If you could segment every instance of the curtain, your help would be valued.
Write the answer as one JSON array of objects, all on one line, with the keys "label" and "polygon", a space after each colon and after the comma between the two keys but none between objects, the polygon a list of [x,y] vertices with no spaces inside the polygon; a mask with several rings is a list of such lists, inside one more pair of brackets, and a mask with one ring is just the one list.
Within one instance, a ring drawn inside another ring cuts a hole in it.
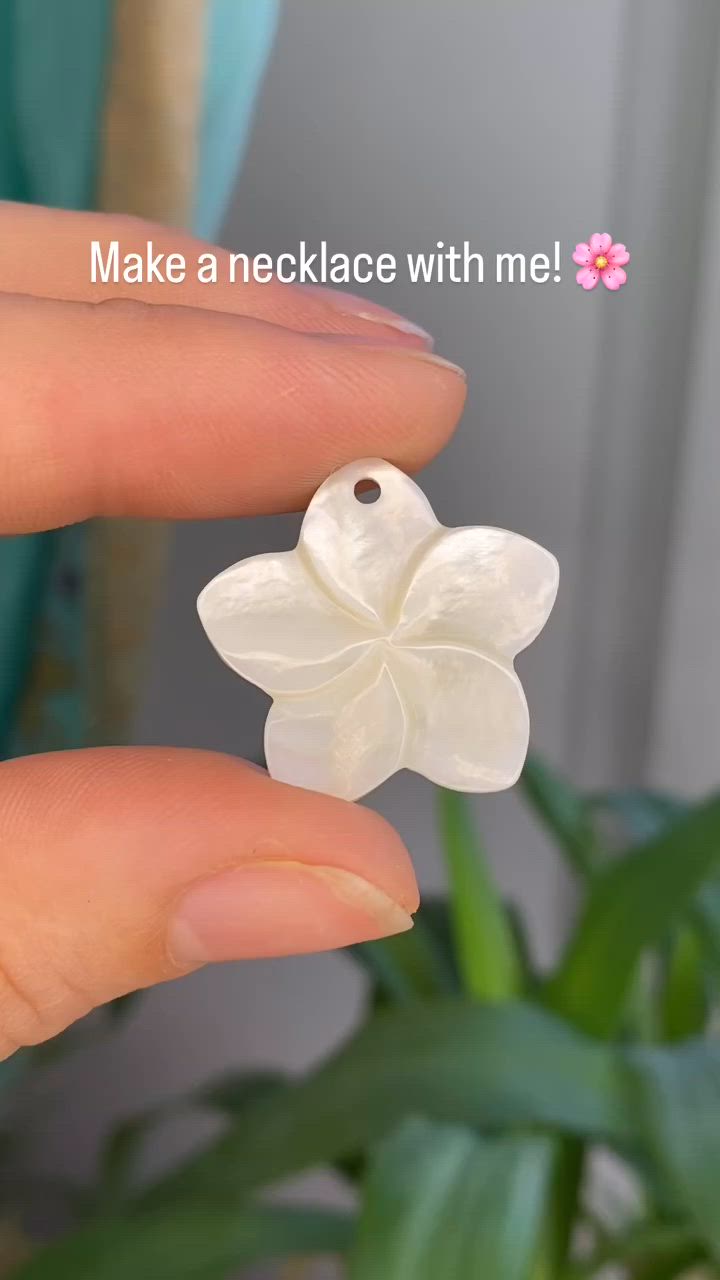
[{"label": "curtain", "polygon": [[[257,91],[272,43],[278,15],[278,0],[62,0],[5,0],[0,6],[0,198],[68,208],[126,212],[190,228],[206,237],[216,234],[244,152]],[[156,583],[163,569],[167,530],[158,524],[102,521],[31,536],[0,539],[0,756],[123,740],[128,730]]]}]

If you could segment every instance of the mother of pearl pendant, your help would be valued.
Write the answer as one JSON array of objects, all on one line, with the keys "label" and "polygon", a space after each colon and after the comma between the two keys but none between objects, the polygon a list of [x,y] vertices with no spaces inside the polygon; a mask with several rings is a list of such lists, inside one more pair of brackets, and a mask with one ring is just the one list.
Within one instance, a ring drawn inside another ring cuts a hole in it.
[{"label": "mother of pearl pendant", "polygon": [[552,608],[558,587],[558,565],[553,555],[522,535],[490,527],[445,528],[437,520],[424,493],[408,476],[384,460],[366,459],[342,467],[319,487],[306,512],[295,549],[251,557],[223,571],[204,588],[198,600],[199,615],[211,641],[229,667],[270,694],[273,701],[264,730],[268,772],[278,780],[351,800],[363,796],[401,768],[409,768],[448,788],[472,792],[498,791],[515,783],[527,753],[529,728],[527,704],[512,659],[539,634]]}]

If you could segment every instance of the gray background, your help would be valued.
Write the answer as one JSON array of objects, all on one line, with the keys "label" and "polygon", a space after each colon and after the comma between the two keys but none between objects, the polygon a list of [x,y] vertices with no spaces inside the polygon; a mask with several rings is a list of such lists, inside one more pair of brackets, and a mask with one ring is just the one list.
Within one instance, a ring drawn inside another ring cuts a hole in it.
[{"label": "gray background", "polygon": [[[393,0],[293,0],[287,3],[249,154],[221,240],[231,248],[275,253],[324,238],[337,250],[404,253],[468,238],[481,250],[563,251],[563,282],[541,285],[411,285],[402,277],[372,295],[431,329],[440,351],[469,370],[469,403],[458,437],[422,479],[440,518],[448,524],[487,523],[515,528],[553,549],[561,563],[561,590],[555,614],[542,637],[518,665],[529,695],[535,743],[549,756],[593,784],[649,779],[699,789],[720,773],[720,697],[714,653],[718,617],[717,384],[718,303],[717,130],[718,9],[713,0],[543,0]],[[279,1064],[302,1069],[346,1033],[357,1014],[362,984],[344,957],[337,955],[211,969],[148,996],[118,1038],[57,1068],[54,1095],[34,1113],[38,1163],[84,1174],[108,1119],[231,1066]],[[178,528],[136,736],[142,742],[188,744],[251,754],[257,751],[267,701],[218,662],[201,632],[193,611],[197,591],[220,568],[252,552],[293,545],[298,520],[287,517]],[[504,888],[524,904],[543,960],[557,947],[571,906],[561,870],[512,793],[477,801],[477,813]],[[424,889],[442,882],[431,786],[410,775],[395,778],[369,799],[396,824],[413,852]],[[620,295],[578,290],[569,256],[576,241],[606,228],[631,249],[630,283]],[[150,1157],[161,1163],[190,1139],[180,1132],[165,1135]]]}]

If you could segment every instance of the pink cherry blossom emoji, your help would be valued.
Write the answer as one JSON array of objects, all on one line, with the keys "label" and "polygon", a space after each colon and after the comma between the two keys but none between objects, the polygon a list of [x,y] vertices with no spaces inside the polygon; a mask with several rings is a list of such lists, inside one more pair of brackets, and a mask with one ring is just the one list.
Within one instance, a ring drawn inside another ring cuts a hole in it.
[{"label": "pink cherry blossom emoji", "polygon": [[613,243],[611,235],[607,233],[593,233],[588,243],[584,242],[578,243],[572,256],[573,261],[581,267],[576,276],[576,281],[586,291],[593,290],[601,279],[606,288],[612,291],[618,291],[627,281],[627,273],[623,268],[630,260],[630,255],[623,243]]}]

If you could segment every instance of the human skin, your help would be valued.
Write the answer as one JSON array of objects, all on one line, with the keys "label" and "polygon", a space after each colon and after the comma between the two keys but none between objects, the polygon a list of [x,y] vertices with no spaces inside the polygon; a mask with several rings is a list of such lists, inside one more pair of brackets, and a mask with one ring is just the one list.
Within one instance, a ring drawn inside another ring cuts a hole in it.
[{"label": "human skin", "polygon": [[[207,247],[178,232],[122,217],[71,213],[0,203],[0,535],[32,532],[96,516],[212,518],[301,509],[329,472],[358,456],[380,456],[410,471],[421,467],[448,441],[463,407],[466,386],[461,372],[434,356],[422,332],[383,308],[326,290],[269,284],[92,285],[89,270],[90,241],[119,239],[123,252],[144,251],[146,242],[192,260]],[[265,772],[228,756],[193,750],[109,748],[13,759],[0,767],[0,1057],[54,1035],[97,1005],[128,991],[177,977],[209,962],[330,949],[408,929],[419,897],[410,858],[399,836],[374,811],[272,781]]]}]

